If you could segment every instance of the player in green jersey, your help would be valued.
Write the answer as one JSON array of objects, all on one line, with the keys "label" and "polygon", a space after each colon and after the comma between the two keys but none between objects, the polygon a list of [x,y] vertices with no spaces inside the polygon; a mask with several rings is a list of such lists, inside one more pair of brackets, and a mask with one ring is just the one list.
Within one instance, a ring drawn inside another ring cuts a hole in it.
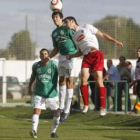
[{"label": "player in green jersey", "polygon": [[[73,86],[74,68],[74,64],[75,58],[68,60],[66,57],[66,55],[70,55],[76,53],[77,51],[77,49],[73,41],[72,42],[72,37],[74,32],[66,27],[63,23],[63,14],[60,12],[53,12],[52,17],[53,21],[57,28],[52,32],[52,39],[54,48],[49,56],[51,58],[55,56],[58,52],[60,53],[59,58],[58,70],[59,78],[59,92],[60,110],[64,112],[62,114],[61,112],[60,121],[61,122],[63,122],[68,116],[70,112],[71,100],[72,100],[73,92]],[[66,105],[65,102],[65,95],[66,97]],[[66,93],[66,89],[67,87],[67,91]],[[67,92],[67,97],[66,95]]]},{"label": "player in green jersey", "polygon": [[57,67],[53,61],[51,60],[46,61],[46,59],[49,55],[49,53],[47,49],[42,49],[40,52],[40,57],[41,61],[39,61],[33,64],[32,68],[32,72],[30,80],[28,87],[28,90],[29,94],[32,94],[32,88],[31,88],[34,82],[35,82],[34,94],[33,99],[33,105],[34,111],[33,109],[32,124],[32,131],[29,132],[29,133],[33,138],[37,138],[37,130],[39,121],[39,117],[42,109],[43,110],[46,109],[46,102],[50,109],[54,111],[54,114],[52,126],[51,137],[54,138],[58,137],[56,133],[56,130],[59,124],[60,116],[59,104],[59,100],[57,94],[57,86],[58,72]]}]

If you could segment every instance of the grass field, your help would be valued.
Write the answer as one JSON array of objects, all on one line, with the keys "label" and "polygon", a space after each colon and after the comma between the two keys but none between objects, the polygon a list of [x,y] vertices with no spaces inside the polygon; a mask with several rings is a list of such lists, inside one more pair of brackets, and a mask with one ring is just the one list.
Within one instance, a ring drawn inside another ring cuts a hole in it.
[{"label": "grass field", "polygon": [[[134,116],[118,114],[108,113],[106,117],[100,118],[99,116],[99,112],[97,111],[98,112],[89,111],[86,115],[82,113],[81,115],[79,111],[72,111],[70,116],[66,121],[66,122],[60,124],[57,130],[57,134],[60,135],[58,139],[63,140],[139,140],[140,138],[140,131],[137,131],[140,126],[140,117],[138,116]],[[29,132],[31,129],[31,125],[32,109],[33,108],[29,107],[17,106],[19,107],[11,108],[0,108],[0,140],[31,140],[30,135],[29,137]],[[52,112],[49,110],[45,111],[43,111],[40,117],[40,121],[38,131],[38,140],[51,140],[50,135],[51,126],[52,122]]]}]

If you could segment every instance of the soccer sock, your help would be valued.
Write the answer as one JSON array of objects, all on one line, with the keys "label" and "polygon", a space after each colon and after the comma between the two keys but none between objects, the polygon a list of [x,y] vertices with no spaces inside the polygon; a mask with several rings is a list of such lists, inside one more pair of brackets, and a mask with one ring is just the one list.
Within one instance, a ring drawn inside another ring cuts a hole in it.
[{"label": "soccer sock", "polygon": [[105,108],[106,94],[106,88],[104,87],[99,87],[99,92],[100,104],[100,108]]},{"label": "soccer sock", "polygon": [[71,104],[73,95],[73,89],[67,89],[67,95],[65,108],[64,113],[69,113],[70,111]]},{"label": "soccer sock", "polygon": [[59,124],[60,120],[60,116],[58,117],[54,116],[53,119],[52,125],[52,129],[51,133],[55,133]]},{"label": "soccer sock", "polygon": [[85,106],[88,106],[88,86],[86,85],[81,85],[81,87],[80,87],[83,100]]},{"label": "soccer sock", "polygon": [[60,101],[59,105],[60,109],[64,109],[65,100],[66,92],[66,85],[62,85],[64,86],[59,86],[59,103]]},{"label": "soccer sock", "polygon": [[37,133],[37,129],[39,121],[39,115],[35,114],[33,114],[32,121],[32,130],[35,130]]}]

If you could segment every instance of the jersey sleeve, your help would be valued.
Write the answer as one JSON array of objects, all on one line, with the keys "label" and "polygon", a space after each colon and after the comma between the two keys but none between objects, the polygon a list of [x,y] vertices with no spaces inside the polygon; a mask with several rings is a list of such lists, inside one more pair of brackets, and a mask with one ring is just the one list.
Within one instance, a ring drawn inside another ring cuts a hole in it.
[{"label": "jersey sleeve", "polygon": [[52,34],[52,39],[53,47],[57,47],[57,44],[54,37],[53,36],[53,32]]},{"label": "jersey sleeve", "polygon": [[34,63],[32,67],[32,75],[35,76],[36,76],[36,64],[38,63]]},{"label": "jersey sleeve", "polygon": [[91,34],[96,34],[98,30],[97,28],[92,25],[88,24],[86,24],[86,27],[93,33]]},{"label": "jersey sleeve", "polygon": [[69,30],[69,36],[73,43],[76,50],[78,50],[78,49],[75,44],[73,40],[74,31],[73,30]]},{"label": "jersey sleeve", "polygon": [[53,60],[53,64],[56,65],[54,66],[58,68],[58,61]]}]

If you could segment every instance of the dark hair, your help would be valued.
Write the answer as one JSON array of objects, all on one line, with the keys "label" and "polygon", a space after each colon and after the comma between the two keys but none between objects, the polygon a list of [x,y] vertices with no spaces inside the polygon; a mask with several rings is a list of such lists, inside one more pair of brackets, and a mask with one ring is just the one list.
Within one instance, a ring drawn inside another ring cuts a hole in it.
[{"label": "dark hair", "polygon": [[108,59],[107,62],[110,61],[111,63],[112,65],[113,63],[114,62],[110,59]]},{"label": "dark hair", "polygon": [[120,56],[119,59],[119,61],[121,57],[125,62],[126,58],[124,56]]},{"label": "dark hair", "polygon": [[133,64],[129,61],[124,62],[128,65],[127,66],[131,65]]},{"label": "dark hair", "polygon": [[69,21],[73,20],[77,26],[78,24],[75,18],[71,16],[67,17],[63,20],[65,22],[67,20],[71,20]]},{"label": "dark hair", "polygon": [[139,46],[137,49],[138,51],[140,48]]},{"label": "dark hair", "polygon": [[55,15],[59,15],[61,19],[62,18],[63,20],[63,16],[62,12],[58,11],[54,11],[52,14],[52,20]]},{"label": "dark hair", "polygon": [[49,51],[45,48],[44,48],[40,50],[40,55],[42,51],[47,51],[49,55]]}]

